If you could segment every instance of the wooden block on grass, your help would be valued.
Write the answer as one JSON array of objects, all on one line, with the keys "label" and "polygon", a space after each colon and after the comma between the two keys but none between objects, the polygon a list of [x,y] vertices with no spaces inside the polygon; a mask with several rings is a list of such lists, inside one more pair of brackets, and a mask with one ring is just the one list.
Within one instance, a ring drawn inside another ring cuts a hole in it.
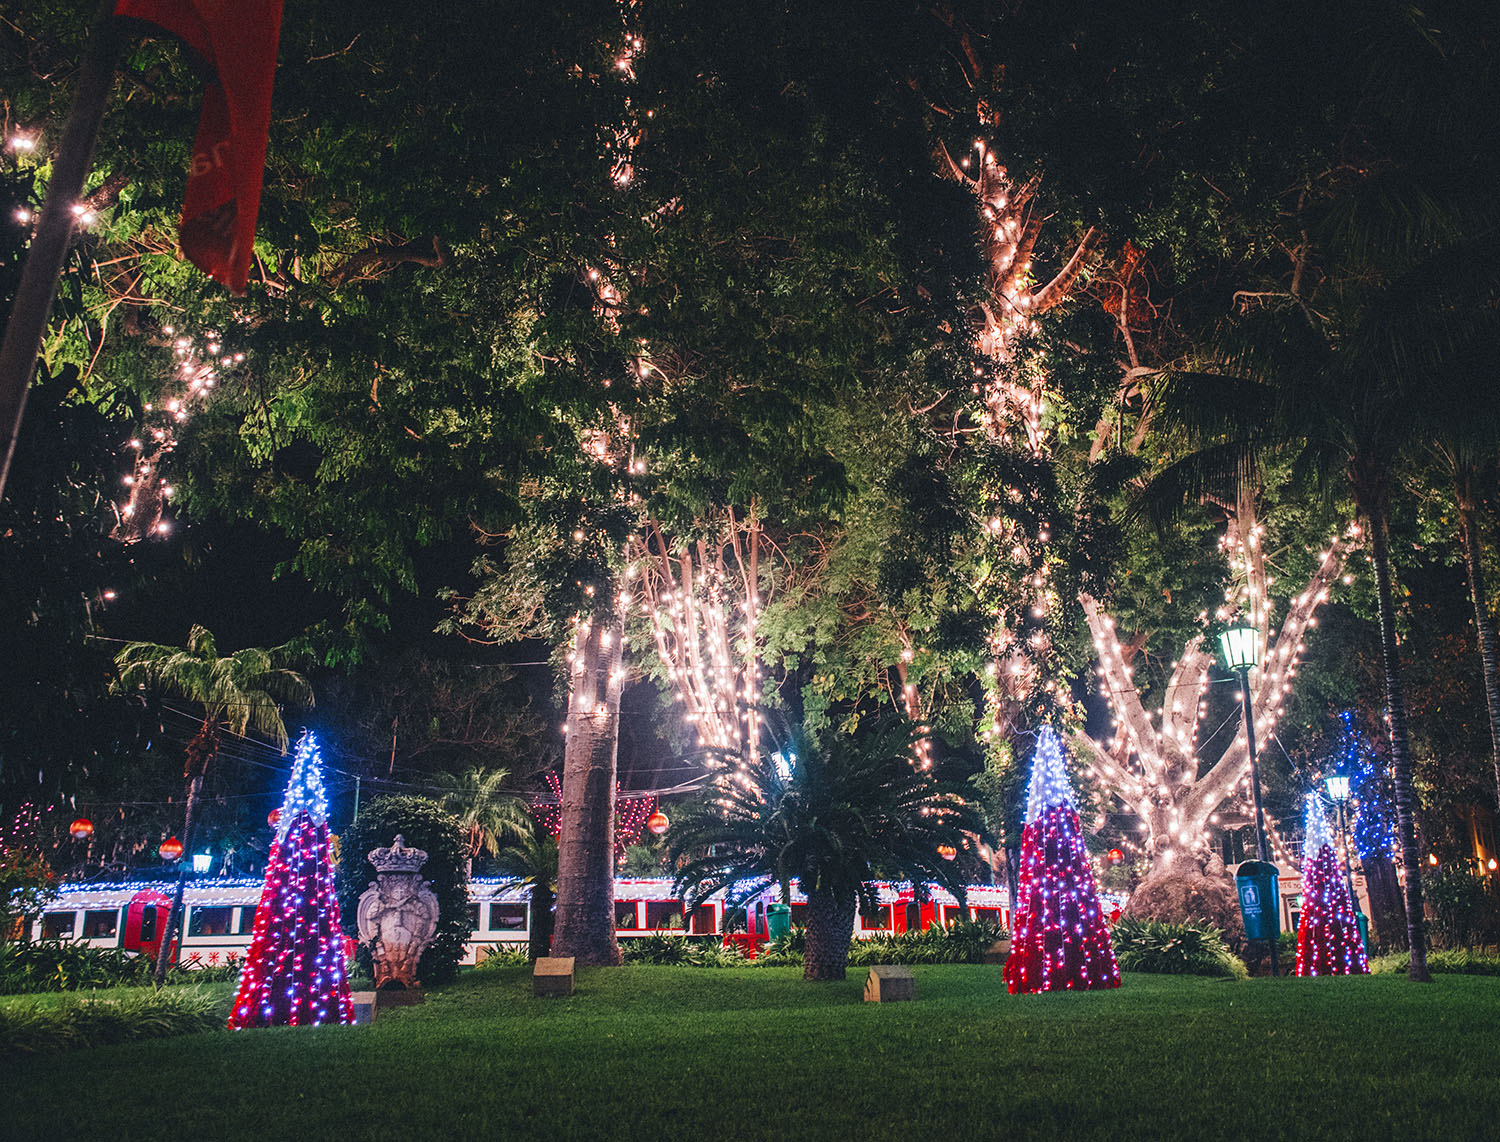
[{"label": "wooden block on grass", "polygon": [[870,968],[864,990],[864,1001],[881,1003],[914,1000],[914,979],[910,968],[903,965],[883,965]]},{"label": "wooden block on grass", "polygon": [[1011,947],[1011,941],[1007,938],[1001,938],[994,941],[986,950],[984,954],[983,962],[987,964],[994,964],[1003,965],[1008,958]]},{"label": "wooden block on grass", "polygon": [[375,1012],[377,993],[371,989],[366,991],[351,991],[351,998],[354,1014],[354,1020],[356,1024],[366,1024],[372,1022]]},{"label": "wooden block on grass", "polygon": [[535,963],[533,978],[534,982],[534,996],[567,996],[573,994],[574,984],[574,957],[540,957]]}]

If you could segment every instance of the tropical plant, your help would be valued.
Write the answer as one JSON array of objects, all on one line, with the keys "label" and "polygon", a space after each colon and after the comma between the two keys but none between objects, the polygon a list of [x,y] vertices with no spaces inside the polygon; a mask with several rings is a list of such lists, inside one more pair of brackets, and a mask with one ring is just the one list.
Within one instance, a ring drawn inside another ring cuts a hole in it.
[{"label": "tropical plant", "polygon": [[[198,802],[207,767],[218,750],[223,729],[242,738],[251,730],[270,738],[284,756],[290,740],[282,716],[282,702],[311,707],[315,699],[307,678],[283,665],[291,656],[287,648],[246,648],[220,658],[215,638],[204,626],[192,625],[184,648],[147,642],[129,642],[116,654],[120,690],[183,698],[203,708],[201,726],[185,748],[186,804],[182,838],[183,852],[193,852]],[[154,975],[159,986],[165,979],[172,940],[182,919],[182,880],[180,875],[158,956]]]},{"label": "tropical plant", "polygon": [[532,824],[510,844],[499,851],[495,863],[500,873],[517,877],[530,886],[529,901],[530,917],[528,955],[533,960],[549,955],[553,930],[553,905],[556,898],[559,856],[557,842],[546,830]]},{"label": "tropical plant", "polygon": [[1427,887],[1437,935],[1446,948],[1472,950],[1476,942],[1488,942],[1493,937],[1498,909],[1492,887],[1493,875],[1487,876],[1469,868],[1447,868],[1429,877]]},{"label": "tropical plant", "polygon": [[786,777],[771,757],[758,758],[755,765],[716,776],[712,798],[695,807],[673,830],[672,859],[691,856],[677,875],[677,889],[698,897],[721,889],[737,901],[774,883],[788,902],[794,878],[808,898],[804,976],[810,980],[843,979],[857,904],[874,907],[872,880],[882,876],[936,881],[963,901],[965,889],[958,862],[943,860],[939,848],[964,846],[966,833],[985,832],[978,811],[913,763],[913,748],[922,736],[907,722],[889,719],[819,745],[799,730],[781,754],[796,757]]},{"label": "tropical plant", "polygon": [[853,966],[867,966],[885,964],[984,963],[986,954],[994,943],[1006,934],[997,926],[979,922],[963,921],[946,926],[935,925],[926,929],[893,934],[878,934],[870,938],[852,940],[848,963]]},{"label": "tropical plant", "polygon": [[524,803],[518,796],[504,792],[502,788],[510,773],[504,768],[486,769],[474,765],[460,774],[438,773],[435,777],[436,786],[442,791],[438,799],[440,806],[455,816],[465,831],[468,843],[467,873],[472,876],[472,862],[485,850],[492,856],[499,854],[504,839],[523,839],[531,830],[531,822]]},{"label": "tropical plant", "polygon": [[7,1056],[96,1046],[206,1031],[223,1027],[225,1000],[208,989],[176,988],[167,990],[141,989],[107,997],[93,996],[65,999],[59,1004],[45,1006],[35,1001],[0,1006],[0,1053]]},{"label": "tropical plant", "polygon": [[1201,975],[1243,979],[1249,976],[1244,963],[1230,951],[1220,930],[1209,925],[1193,923],[1169,923],[1143,918],[1123,918],[1112,927],[1111,938],[1117,959],[1122,970],[1152,973]]}]

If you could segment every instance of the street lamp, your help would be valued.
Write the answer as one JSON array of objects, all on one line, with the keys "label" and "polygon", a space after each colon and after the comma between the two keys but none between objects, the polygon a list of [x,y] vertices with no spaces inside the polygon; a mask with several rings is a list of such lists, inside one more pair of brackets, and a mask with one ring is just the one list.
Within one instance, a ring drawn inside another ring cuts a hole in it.
[{"label": "street lamp", "polygon": [[[1265,830],[1258,772],[1253,708],[1249,672],[1259,664],[1259,631],[1253,626],[1245,625],[1226,629],[1219,636],[1220,648],[1226,665],[1239,675],[1253,799],[1258,860],[1266,865],[1271,865]],[[1277,940],[1273,937],[1270,941],[1271,967],[1273,976],[1278,974]]]},{"label": "street lamp", "polygon": [[1343,846],[1343,861],[1351,902],[1358,913],[1359,907],[1354,892],[1350,867],[1348,843],[1346,828],[1345,807],[1350,794],[1350,779],[1348,775],[1335,773],[1325,777],[1325,785],[1329,795],[1337,807],[1341,842]]}]

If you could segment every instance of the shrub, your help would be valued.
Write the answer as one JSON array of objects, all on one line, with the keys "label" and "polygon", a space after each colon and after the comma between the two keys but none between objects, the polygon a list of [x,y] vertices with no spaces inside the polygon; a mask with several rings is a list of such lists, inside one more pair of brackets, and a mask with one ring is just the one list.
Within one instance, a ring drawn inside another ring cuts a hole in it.
[{"label": "shrub", "polygon": [[44,1006],[35,1001],[0,1005],[0,1055],[42,1052],[103,1045],[203,1031],[224,1026],[226,1004],[223,998],[196,988],[151,989],[141,988],[105,998],[93,996],[67,999],[55,1006]]},{"label": "shrub", "polygon": [[983,963],[986,950],[1005,933],[996,926],[975,922],[960,922],[947,927],[937,927],[891,935],[881,935],[852,941],[849,962],[851,966],[868,966],[890,964]]},{"label": "shrub", "polygon": [[475,971],[505,967],[525,966],[531,963],[527,944],[505,942],[488,945],[484,950],[487,955],[477,963]]},{"label": "shrub", "polygon": [[[468,850],[465,835],[457,820],[429,799],[411,796],[393,796],[371,799],[342,836],[336,882],[342,925],[346,933],[357,939],[356,909],[359,897],[376,877],[366,855],[372,850],[389,846],[397,834],[403,835],[406,844],[429,853],[420,875],[430,881],[439,906],[438,932],[418,965],[418,979],[429,985],[454,979],[470,932],[468,916],[469,901],[465,866]],[[361,946],[358,955],[360,968],[369,971],[369,951]]]},{"label": "shrub", "polygon": [[[46,940],[33,943],[11,943],[0,946],[0,994],[31,994],[150,985],[153,964],[149,957],[120,949],[103,949],[69,941]],[[238,979],[241,963],[236,953],[231,952],[221,960],[218,953],[193,953],[181,965],[173,965],[167,978],[170,983],[213,983]]]},{"label": "shrub", "polygon": [[1488,888],[1488,877],[1471,870],[1452,867],[1423,877],[1423,892],[1433,911],[1433,933],[1446,948],[1470,948],[1494,926],[1497,903]]},{"label": "shrub", "polygon": [[805,929],[794,926],[787,935],[770,941],[763,946],[754,962],[759,966],[799,966],[803,965],[806,938]]},{"label": "shrub", "polygon": [[1243,979],[1249,976],[1244,962],[1230,952],[1220,929],[1201,923],[1167,923],[1150,919],[1126,918],[1116,923],[1111,934],[1113,945],[1120,967],[1125,970],[1153,973],[1202,975]]},{"label": "shrub", "polygon": [[[1474,952],[1462,949],[1429,951],[1427,959],[1429,970],[1434,973],[1494,976],[1500,976],[1500,955]],[[1406,973],[1409,969],[1409,954],[1404,951],[1371,958],[1370,969],[1373,974]]]}]

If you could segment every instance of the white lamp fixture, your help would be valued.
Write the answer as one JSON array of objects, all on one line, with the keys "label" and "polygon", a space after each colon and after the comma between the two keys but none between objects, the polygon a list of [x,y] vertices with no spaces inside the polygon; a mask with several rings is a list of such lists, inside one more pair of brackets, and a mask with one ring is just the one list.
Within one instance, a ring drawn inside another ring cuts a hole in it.
[{"label": "white lamp fixture", "polygon": [[1247,671],[1257,666],[1259,659],[1258,630],[1251,626],[1241,626],[1227,629],[1220,634],[1219,638],[1222,655],[1227,666],[1231,669],[1239,671]]}]

